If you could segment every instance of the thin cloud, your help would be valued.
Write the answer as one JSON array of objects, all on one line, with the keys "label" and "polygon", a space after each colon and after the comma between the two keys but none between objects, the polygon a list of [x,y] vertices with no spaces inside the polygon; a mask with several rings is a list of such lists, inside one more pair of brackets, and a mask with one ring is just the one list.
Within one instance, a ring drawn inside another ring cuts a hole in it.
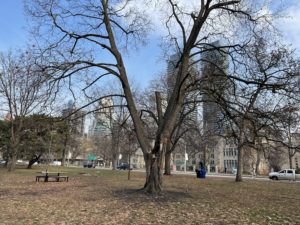
[{"label": "thin cloud", "polygon": [[[276,24],[278,29],[282,32],[283,38],[284,39],[286,43],[291,44],[293,48],[299,49],[300,47],[300,38],[299,40],[300,34],[300,1],[291,1],[290,4],[289,8],[288,8],[284,11],[285,17],[279,20]],[[299,51],[298,49],[298,53],[300,53]]]}]

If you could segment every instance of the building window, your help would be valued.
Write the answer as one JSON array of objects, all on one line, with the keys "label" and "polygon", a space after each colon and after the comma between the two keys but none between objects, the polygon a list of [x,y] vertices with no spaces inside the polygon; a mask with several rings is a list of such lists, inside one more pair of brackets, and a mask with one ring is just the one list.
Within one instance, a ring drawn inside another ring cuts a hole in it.
[{"label": "building window", "polygon": [[237,160],[234,160],[234,168],[237,168]]}]

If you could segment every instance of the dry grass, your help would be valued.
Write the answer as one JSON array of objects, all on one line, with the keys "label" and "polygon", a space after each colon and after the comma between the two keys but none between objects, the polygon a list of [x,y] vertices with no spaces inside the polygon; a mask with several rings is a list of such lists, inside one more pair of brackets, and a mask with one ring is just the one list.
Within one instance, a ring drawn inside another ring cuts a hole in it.
[{"label": "dry grass", "polygon": [[192,224],[217,224],[221,225],[230,224],[300,224],[300,184],[292,182],[258,181],[253,180],[237,183],[232,180],[226,179],[209,178],[204,180],[200,180],[190,176],[172,176],[164,178],[164,192],[158,196],[149,195],[138,190],[143,186],[144,178],[143,173],[132,173],[131,180],[127,181],[127,173],[122,171],[116,171],[85,169],[77,169],[65,168],[64,171],[68,171],[70,176],[70,182],[52,182],[46,183],[42,182],[36,183],[35,178],[36,172],[42,169],[26,170],[20,169],[9,175],[4,169],[0,169],[0,224],[11,225],[26,224],[68,224],[72,225],[91,224],[175,224],[179,225]]}]

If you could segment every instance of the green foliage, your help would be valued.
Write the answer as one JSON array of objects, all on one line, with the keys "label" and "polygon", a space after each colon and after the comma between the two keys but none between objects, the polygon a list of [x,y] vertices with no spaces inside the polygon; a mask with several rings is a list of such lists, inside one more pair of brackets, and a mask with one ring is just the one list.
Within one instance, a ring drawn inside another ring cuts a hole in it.
[{"label": "green foliage", "polygon": [[52,117],[41,114],[34,114],[27,117],[23,120],[23,127],[20,145],[20,157],[26,159],[30,160],[35,156],[42,155],[48,151],[51,144],[51,153],[59,153],[63,147],[64,132],[67,132],[66,125],[65,121],[59,121],[59,118]]}]

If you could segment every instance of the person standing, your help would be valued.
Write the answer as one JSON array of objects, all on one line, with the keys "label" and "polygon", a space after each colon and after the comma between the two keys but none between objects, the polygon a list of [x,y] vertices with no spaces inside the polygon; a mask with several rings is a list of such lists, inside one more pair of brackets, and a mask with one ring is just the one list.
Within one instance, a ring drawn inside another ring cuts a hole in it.
[{"label": "person standing", "polygon": [[256,175],[256,170],[253,166],[252,175],[252,179],[255,179]]}]

